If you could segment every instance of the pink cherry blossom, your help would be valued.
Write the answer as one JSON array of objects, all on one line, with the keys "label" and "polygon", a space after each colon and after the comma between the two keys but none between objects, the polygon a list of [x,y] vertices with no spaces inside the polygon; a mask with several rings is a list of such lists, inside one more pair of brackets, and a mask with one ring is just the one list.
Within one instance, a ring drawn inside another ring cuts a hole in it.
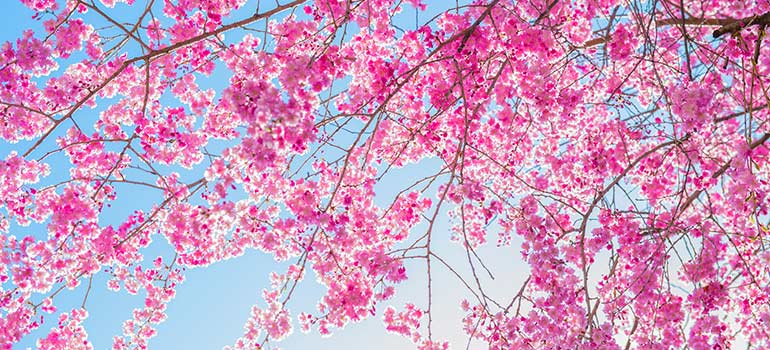
[{"label": "pink cherry blossom", "polygon": [[[228,349],[275,349],[297,329],[326,336],[341,332],[351,323],[379,321],[383,333],[408,339],[416,349],[435,350],[469,346],[493,349],[661,349],[770,348],[770,296],[768,121],[770,54],[766,38],[770,9],[768,1],[666,1],[640,4],[611,0],[537,1],[485,0],[460,2],[371,0],[284,0],[271,3],[241,0],[87,1],[63,0],[20,0],[29,9],[24,28],[0,46],[0,310],[0,349],[11,349],[31,340],[40,349],[91,349],[86,320],[92,288],[135,295],[142,301],[113,337],[112,349],[148,349],[165,319],[175,317],[168,310],[188,272],[260,250],[276,261],[259,300],[254,300],[242,334]],[[84,295],[81,305],[69,305],[59,292],[73,290]],[[443,310],[460,310],[455,319],[440,319]]]}]

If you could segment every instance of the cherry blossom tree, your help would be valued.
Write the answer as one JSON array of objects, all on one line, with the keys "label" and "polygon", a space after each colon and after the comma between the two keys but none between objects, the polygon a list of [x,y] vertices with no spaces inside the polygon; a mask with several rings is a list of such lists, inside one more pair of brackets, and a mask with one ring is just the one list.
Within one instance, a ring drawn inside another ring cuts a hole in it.
[{"label": "cherry blossom tree", "polygon": [[[289,266],[275,272],[232,349],[274,349],[293,329],[330,334],[369,317],[382,320],[384,330],[410,339],[418,349],[447,349],[451,344],[435,335],[434,275],[443,270],[470,297],[458,305],[466,316],[455,327],[473,344],[492,349],[713,349],[747,345],[752,349],[770,349],[770,261],[768,226],[770,44],[765,39],[770,13],[768,0],[479,0],[453,4],[434,16],[429,2],[402,0],[20,0],[36,13],[21,37],[3,44],[0,54],[0,136],[5,144],[0,168],[0,349],[10,349],[32,331],[45,330],[36,342],[39,349],[92,349],[83,324],[92,287],[143,295],[145,302],[114,338],[113,349],[146,349],[187,271],[260,250]],[[487,245],[528,265],[526,281],[504,298],[492,297],[484,283],[493,275],[479,249]],[[400,175],[400,191],[377,191],[382,178],[409,165],[439,164],[429,177]],[[294,309],[291,300],[303,291],[300,281],[314,278],[326,290],[314,309]],[[426,281],[424,296],[404,305],[386,305],[407,279]],[[112,204],[136,191],[149,194],[116,223],[106,220]],[[437,237],[449,236],[467,253],[463,260],[449,259],[433,248]],[[70,289],[84,290],[82,306],[57,311],[59,292]],[[173,247],[167,258],[146,255],[147,245],[160,239]],[[95,275],[109,275],[107,286],[92,283]],[[450,232],[435,227],[448,216]]]}]

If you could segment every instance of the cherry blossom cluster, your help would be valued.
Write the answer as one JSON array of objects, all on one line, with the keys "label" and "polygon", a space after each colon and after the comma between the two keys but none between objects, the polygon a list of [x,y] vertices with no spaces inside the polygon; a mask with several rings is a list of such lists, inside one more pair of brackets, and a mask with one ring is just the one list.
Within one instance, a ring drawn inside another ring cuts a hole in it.
[{"label": "cherry blossom cluster", "polygon": [[[295,330],[330,335],[352,323],[381,318],[383,331],[402,336],[424,350],[458,347],[436,334],[462,334],[473,346],[494,349],[706,349],[740,347],[770,350],[770,211],[769,44],[770,2],[688,0],[638,3],[613,0],[473,0],[452,4],[414,0],[283,0],[272,3],[242,0],[20,0],[31,12],[30,26],[0,47],[0,262],[0,349],[10,349],[32,336],[40,349],[93,349],[83,324],[88,314],[88,294],[93,286],[145,298],[113,340],[113,350],[149,348],[186,272],[260,250],[285,267],[276,268],[231,349],[275,348]],[[436,279],[449,275],[463,299],[455,305],[436,305]],[[437,306],[462,310],[454,328],[438,333],[434,316]],[[307,283],[318,283],[325,292],[308,311],[293,303]],[[505,293],[491,293],[486,286],[494,275],[510,278],[525,273],[522,285]],[[525,269],[490,271],[488,250],[515,258]],[[393,300],[405,283],[423,282],[425,297],[397,305]],[[81,306],[64,305],[58,295],[76,289],[86,292]],[[435,242],[449,239],[465,253],[454,257]],[[165,256],[147,253],[152,241],[167,244]],[[144,200],[125,211],[122,200],[138,193]],[[106,275],[107,285],[91,284]]]}]

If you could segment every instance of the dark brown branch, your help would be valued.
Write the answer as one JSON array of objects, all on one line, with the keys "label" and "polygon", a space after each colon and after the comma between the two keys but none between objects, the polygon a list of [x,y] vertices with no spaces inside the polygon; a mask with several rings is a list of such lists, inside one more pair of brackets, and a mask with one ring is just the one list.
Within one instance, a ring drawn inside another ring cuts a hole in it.
[{"label": "dark brown branch", "polygon": [[729,33],[734,34],[743,29],[749,26],[756,25],[767,26],[770,22],[770,12],[766,12],[765,14],[748,17],[742,19],[732,20],[728,23],[722,25],[719,29],[715,30],[712,34],[714,38],[718,38],[723,35]]},{"label": "dark brown branch", "polygon": [[755,112],[766,108],[769,106],[767,104],[763,104],[750,109],[746,109],[745,111],[733,113],[725,116],[716,118],[714,121],[717,123],[722,122],[738,117],[742,116],[751,112]]},{"label": "dark brown branch", "polygon": [[462,51],[470,37],[476,29],[481,23],[490,13],[493,7],[497,5],[500,0],[493,0],[487,7],[483,13],[479,17],[466,31],[460,44],[457,51],[460,52]]},{"label": "dark brown branch", "polygon": [[[687,209],[693,202],[696,199],[705,191],[702,189],[696,191],[689,196],[681,206],[676,210],[680,213]],[[732,158],[724,163],[712,176],[712,178],[716,179],[723,175],[727,171],[731,165],[734,158]],[[752,150],[764,144],[768,140],[770,139],[770,133],[765,133],[761,138],[756,140],[750,144],[750,149]]]},{"label": "dark brown branch", "polygon": [[554,1],[550,3],[547,7],[539,16],[534,22],[535,25],[548,16],[550,12],[553,8],[558,2],[558,0],[554,0]]},{"label": "dark brown branch", "polygon": [[[733,23],[737,20],[729,19],[703,18],[667,18],[665,19],[657,20],[655,23],[656,27],[661,27],[674,25],[697,26],[720,26],[724,27]],[[611,38],[611,34],[607,34],[607,35],[589,40],[582,45],[581,48],[588,48],[608,42]]]}]

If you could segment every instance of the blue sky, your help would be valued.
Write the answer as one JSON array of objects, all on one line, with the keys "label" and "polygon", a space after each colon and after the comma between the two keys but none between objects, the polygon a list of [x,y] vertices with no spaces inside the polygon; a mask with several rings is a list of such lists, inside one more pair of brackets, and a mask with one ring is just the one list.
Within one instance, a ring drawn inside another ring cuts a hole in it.
[{"label": "blue sky", "polygon": [[[268,272],[282,269],[270,257],[258,251],[250,250],[244,256],[212,265],[206,268],[186,271],[186,280],[177,290],[177,297],[168,305],[168,320],[157,327],[158,335],[150,341],[151,349],[219,349],[234,342],[242,333],[252,305],[261,303],[260,291],[268,286]],[[368,349],[412,348],[411,342],[398,336],[386,334],[381,322],[381,312],[386,305],[400,306],[407,302],[414,302],[424,308],[426,304],[425,271],[424,261],[412,261],[406,265],[410,279],[401,285],[397,295],[388,303],[379,306],[378,315],[358,324],[352,324],[328,338],[323,338],[315,333],[303,334],[297,331],[279,345],[285,349],[356,349],[364,346]],[[84,323],[95,349],[109,349],[113,335],[120,335],[123,321],[130,318],[133,309],[143,304],[143,295],[130,296],[123,292],[114,293],[105,289],[106,277],[103,273],[96,276],[86,305],[90,316]],[[464,347],[466,340],[459,328],[459,300],[471,296],[461,289],[457,280],[444,269],[437,269],[434,278],[434,314],[436,338],[453,341],[455,347]],[[526,275],[526,267],[519,262],[518,245],[515,241],[511,248],[484,247],[479,255],[490,257],[486,262],[497,273],[495,281],[488,281],[490,294],[504,300],[515,293]],[[40,30],[41,22],[31,19],[33,13],[15,1],[8,0],[0,3],[0,10],[9,15],[0,24],[0,41],[15,41],[26,27]],[[103,217],[105,223],[117,223],[135,209],[150,206],[148,199],[156,195],[150,191],[132,188],[129,192],[124,191]],[[420,164],[392,171],[376,189],[385,198],[390,198],[403,188],[404,178],[417,178],[416,174],[433,170],[430,164]],[[460,245],[449,242],[449,222],[444,218],[434,229],[435,250],[448,260],[464,266],[465,253]],[[294,315],[301,311],[314,311],[316,302],[325,292],[309,275],[302,283],[289,307]],[[56,302],[60,311],[66,311],[81,304],[86,289],[66,290],[59,295]],[[170,259],[172,251],[159,235],[145,253],[147,262],[158,255]],[[19,349],[35,347],[34,340],[43,335],[55,324],[55,315],[50,315],[45,325],[17,345]],[[9,152],[15,150],[21,153],[29,147],[29,142],[10,144],[0,141],[0,157],[5,158]],[[21,227],[13,226],[12,233],[20,236],[32,234],[42,238],[45,234],[42,226]],[[64,176],[66,161],[62,156],[46,159],[59,176]],[[419,15],[421,19],[431,17],[452,2],[434,1],[427,12]],[[410,28],[414,22],[413,11],[400,16],[401,27]],[[222,86],[228,77],[215,74],[209,84]],[[80,113],[95,113],[110,101],[103,101],[97,110]],[[55,171],[45,182],[54,182],[57,176]],[[459,271],[468,277],[468,272],[461,267]],[[494,241],[494,232],[489,238]]]}]

